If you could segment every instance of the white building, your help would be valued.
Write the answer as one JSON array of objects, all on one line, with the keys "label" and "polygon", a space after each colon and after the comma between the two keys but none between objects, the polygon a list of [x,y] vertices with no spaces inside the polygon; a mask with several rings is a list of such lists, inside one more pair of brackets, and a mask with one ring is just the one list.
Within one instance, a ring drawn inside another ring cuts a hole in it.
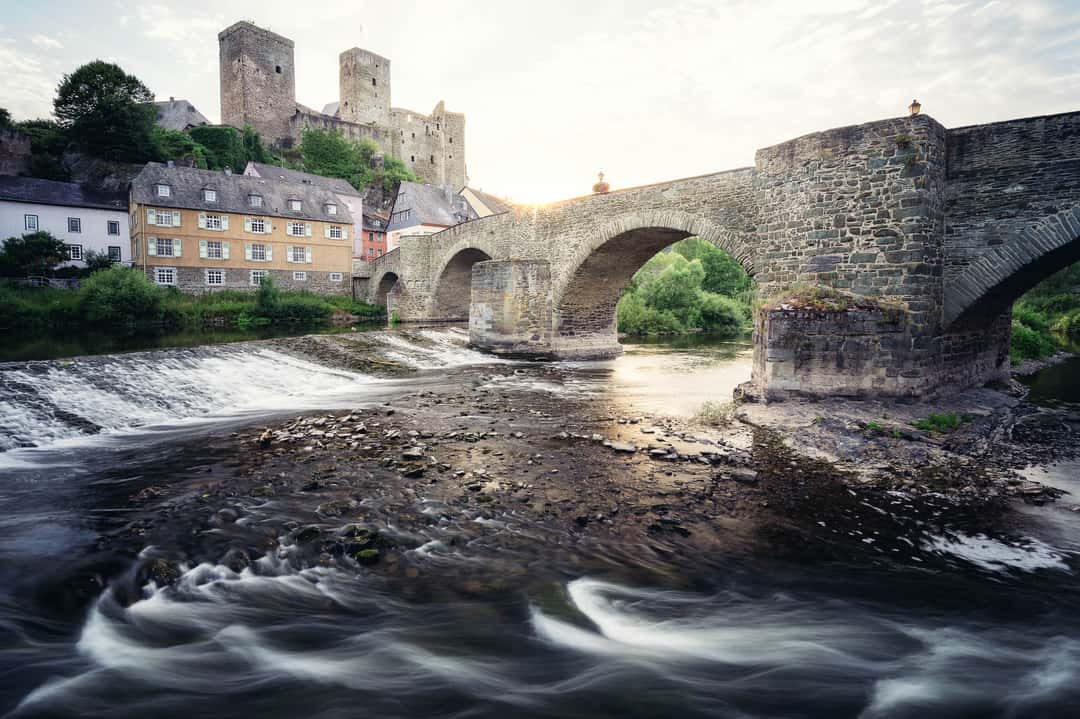
[{"label": "white building", "polygon": [[47,231],[68,245],[69,260],[65,265],[85,266],[84,259],[90,251],[108,255],[114,262],[131,263],[127,193],[92,192],[76,183],[72,183],[13,176],[0,176],[0,241],[36,231]]}]

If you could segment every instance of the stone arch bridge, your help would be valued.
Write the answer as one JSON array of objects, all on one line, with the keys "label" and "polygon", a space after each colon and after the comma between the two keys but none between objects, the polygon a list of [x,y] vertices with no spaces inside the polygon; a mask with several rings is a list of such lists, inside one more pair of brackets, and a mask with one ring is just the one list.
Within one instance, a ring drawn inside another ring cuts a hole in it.
[{"label": "stone arch bridge", "polygon": [[[603,358],[620,352],[615,329],[615,305],[630,276],[655,253],[683,237],[698,236],[729,252],[756,280],[762,307],[756,312],[754,371],[746,395],[776,400],[790,395],[923,396],[1007,377],[1011,302],[1038,281],[1080,258],[1080,112],[949,129],[927,116],[892,119],[815,133],[758,152],[752,167],[568,200],[538,207],[515,206],[511,211],[469,222],[431,236],[403,237],[399,248],[358,270],[353,284],[359,297],[385,303],[404,321],[469,321],[472,344],[497,353],[538,358]],[[814,285],[832,288],[847,296],[840,309],[821,311],[790,300]]]}]

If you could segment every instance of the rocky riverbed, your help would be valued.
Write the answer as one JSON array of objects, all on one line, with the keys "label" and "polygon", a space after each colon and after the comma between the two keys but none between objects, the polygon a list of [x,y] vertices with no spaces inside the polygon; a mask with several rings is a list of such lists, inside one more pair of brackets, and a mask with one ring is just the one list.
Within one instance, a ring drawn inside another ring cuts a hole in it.
[{"label": "rocky riverbed", "polygon": [[[1028,405],[1018,388],[980,389],[938,403],[833,402],[742,405],[709,420],[628,414],[600,394],[561,391],[573,367],[500,364],[467,368],[453,385],[419,389],[379,406],[300,415],[217,438],[209,449],[225,459],[172,484],[145,488],[131,499],[141,508],[121,534],[170,550],[145,557],[164,580],[183,562],[219,561],[238,569],[264,553],[284,550],[299,563],[361,565],[404,579],[440,569],[440,557],[454,556],[452,582],[504,582],[527,571],[539,547],[550,562],[602,561],[612,552],[627,552],[671,566],[706,561],[712,552],[765,551],[797,557],[806,537],[834,533],[835,542],[813,542],[814,551],[887,562],[898,553],[934,559],[932,547],[918,541],[944,516],[951,523],[968,516],[973,526],[1008,531],[1011,503],[1077,502],[1076,498],[1021,477],[1023,466],[1076,456],[1080,415]],[[369,337],[326,336],[279,341],[278,347],[331,365],[407,377],[409,368],[368,350]],[[955,413],[961,424],[947,433],[916,429],[913,425],[933,413]],[[164,540],[187,535],[187,543]]]}]

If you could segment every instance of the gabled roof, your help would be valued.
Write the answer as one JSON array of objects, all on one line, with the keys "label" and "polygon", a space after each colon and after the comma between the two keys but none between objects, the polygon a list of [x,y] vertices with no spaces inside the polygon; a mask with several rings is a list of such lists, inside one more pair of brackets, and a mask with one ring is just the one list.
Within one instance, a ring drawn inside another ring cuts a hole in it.
[{"label": "gabled roof", "polygon": [[109,192],[92,190],[75,183],[14,176],[0,176],[0,200],[27,203],[114,210],[126,212],[128,207],[127,194],[122,192]]},{"label": "gabled roof", "polygon": [[[333,191],[309,184],[284,182],[279,180],[240,175],[153,163],[148,163],[132,182],[132,202],[154,206],[314,220],[344,224],[352,224],[352,215]],[[157,184],[167,184],[170,188],[170,197],[158,197],[156,189]],[[205,202],[203,189],[214,189],[217,195],[216,202]],[[251,207],[248,199],[253,193],[263,198],[261,207]],[[288,209],[288,200],[301,200],[302,211],[295,212]],[[332,215],[325,210],[327,204],[337,205],[336,214]]]},{"label": "gabled roof", "polygon": [[469,187],[462,189],[462,195],[467,190],[477,197],[493,214],[500,214],[511,210],[511,204],[507,201],[485,192]]},{"label": "gabled roof", "polygon": [[333,117],[337,117],[339,111],[340,103],[339,101],[336,101],[325,104],[322,110],[322,114],[327,115]]},{"label": "gabled roof", "polygon": [[450,227],[477,217],[476,213],[462,197],[447,188],[441,188],[431,185],[402,181],[391,214],[388,232],[418,225],[431,225],[445,227]]},{"label": "gabled roof", "polygon": [[308,184],[328,190],[340,195],[346,195],[360,197],[361,193],[345,180],[340,178],[327,177],[262,163],[249,162],[245,170],[245,175],[255,175],[263,178],[301,184]]},{"label": "gabled roof", "polygon": [[170,98],[170,100],[153,103],[157,113],[156,121],[159,126],[171,130],[184,130],[190,127],[202,126],[210,124],[208,119],[204,116],[187,100],[177,100]]}]

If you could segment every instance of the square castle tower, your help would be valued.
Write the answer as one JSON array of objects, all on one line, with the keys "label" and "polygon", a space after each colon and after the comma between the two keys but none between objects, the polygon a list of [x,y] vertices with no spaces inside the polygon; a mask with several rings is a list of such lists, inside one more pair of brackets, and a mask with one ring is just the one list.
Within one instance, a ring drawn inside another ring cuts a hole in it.
[{"label": "square castle tower", "polygon": [[460,191],[467,183],[465,156],[465,115],[446,111],[442,100],[429,115],[391,106],[391,60],[357,47],[342,52],[339,57],[339,101],[317,111],[296,102],[294,41],[242,20],[219,32],[221,123],[239,128],[249,124],[267,141],[279,147],[289,147],[298,142],[305,127],[339,130],[350,139],[372,138],[386,155],[400,160],[424,182]]}]

